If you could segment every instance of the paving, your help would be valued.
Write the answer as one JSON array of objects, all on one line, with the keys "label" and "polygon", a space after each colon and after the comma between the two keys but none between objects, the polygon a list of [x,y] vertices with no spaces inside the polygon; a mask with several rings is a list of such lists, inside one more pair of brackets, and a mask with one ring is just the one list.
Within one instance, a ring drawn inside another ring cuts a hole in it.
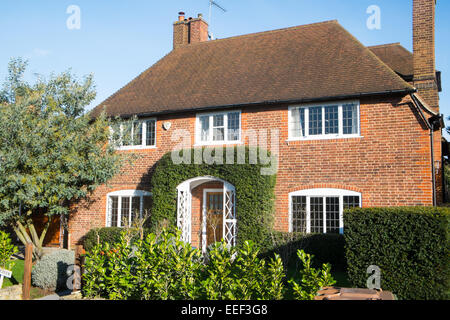
[{"label": "paving", "polygon": [[64,291],[62,292],[61,292],[49,295],[41,298],[35,299],[36,300],[66,300],[66,297],[68,297],[72,295],[72,291]]}]

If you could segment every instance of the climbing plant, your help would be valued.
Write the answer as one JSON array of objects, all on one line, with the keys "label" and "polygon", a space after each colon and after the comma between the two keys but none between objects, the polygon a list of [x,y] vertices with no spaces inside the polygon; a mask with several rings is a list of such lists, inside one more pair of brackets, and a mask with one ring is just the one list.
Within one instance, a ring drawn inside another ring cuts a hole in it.
[{"label": "climbing plant", "polygon": [[[152,217],[150,223],[152,231],[156,229],[164,221],[168,221],[170,225],[176,225],[177,213],[177,186],[187,180],[198,177],[210,176],[227,181],[235,187],[236,193],[237,239],[238,246],[248,240],[260,243],[267,237],[268,232],[272,231],[274,219],[274,202],[275,196],[274,191],[276,180],[276,174],[267,175],[266,169],[274,164],[275,158],[269,155],[271,160],[261,161],[259,156],[255,162],[255,155],[264,153],[268,155],[267,151],[255,147],[237,146],[226,151],[220,152],[213,148],[193,149],[188,149],[180,151],[185,159],[191,159],[190,163],[174,163],[172,153],[168,153],[162,157],[155,167],[151,182],[151,188],[153,195]],[[209,155],[217,161],[213,162],[202,161],[195,164],[196,154],[200,152]]]}]

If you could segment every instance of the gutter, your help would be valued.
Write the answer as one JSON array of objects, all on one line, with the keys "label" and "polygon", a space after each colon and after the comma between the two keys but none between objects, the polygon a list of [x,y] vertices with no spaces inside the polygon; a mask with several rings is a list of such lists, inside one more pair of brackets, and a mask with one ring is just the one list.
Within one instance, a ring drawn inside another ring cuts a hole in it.
[{"label": "gutter", "polygon": [[251,106],[260,106],[276,104],[299,104],[315,102],[320,102],[338,100],[356,99],[360,98],[399,94],[412,94],[418,91],[415,89],[402,89],[398,90],[393,90],[377,92],[352,94],[348,95],[332,96],[317,98],[294,99],[288,100],[269,100],[257,102],[236,104],[216,106],[206,106],[197,108],[193,108],[176,110],[168,110],[157,112],[148,112],[128,114],[123,114],[118,117],[125,119],[128,119],[134,116],[141,117],[153,117],[162,115],[175,114],[190,112],[201,112],[222,109],[220,110],[246,107]]},{"label": "gutter", "polygon": [[411,97],[414,103],[413,104],[419,112],[427,127],[430,131],[430,148],[431,158],[432,180],[433,204],[433,206],[437,207],[436,184],[436,170],[434,160],[434,132],[436,128],[435,124],[439,123],[439,128],[442,128],[443,116],[432,111],[433,116],[427,120],[422,110],[422,108],[428,111],[430,110],[427,107],[423,105],[421,100],[414,94],[410,94]]}]

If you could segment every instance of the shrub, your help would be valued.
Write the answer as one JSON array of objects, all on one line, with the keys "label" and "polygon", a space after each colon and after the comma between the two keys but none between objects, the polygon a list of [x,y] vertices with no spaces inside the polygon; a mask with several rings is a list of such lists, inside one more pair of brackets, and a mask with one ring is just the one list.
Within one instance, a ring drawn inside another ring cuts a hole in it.
[{"label": "shrub", "polygon": [[343,235],[337,234],[307,234],[279,232],[271,232],[264,242],[262,251],[265,256],[270,256],[276,253],[280,255],[286,268],[295,264],[298,268],[299,262],[297,253],[300,249],[315,256],[313,263],[315,267],[319,267],[325,263],[329,263],[333,265],[334,269],[342,271],[346,271],[345,248],[345,244]]},{"label": "shrub", "polygon": [[211,246],[208,252],[208,262],[206,266],[206,275],[202,281],[205,292],[203,298],[209,300],[282,300],[284,287],[283,283],[284,273],[282,262],[278,254],[266,264],[265,260],[258,258],[259,251],[254,243],[246,240],[240,250],[233,248],[227,247],[224,242],[219,242]]},{"label": "shrub", "polygon": [[[244,242],[240,249],[226,246],[224,242],[214,244],[209,247],[206,256],[202,256],[201,251],[182,241],[180,230],[162,230],[159,235],[148,234],[144,240],[137,240],[134,244],[128,245],[126,239],[126,230],[122,234],[120,240],[116,244],[102,243],[86,253],[83,293],[87,297],[101,297],[109,299],[180,300],[206,299],[211,300],[255,300],[259,299],[268,300],[283,299],[285,292],[283,265],[281,258],[276,254],[270,259],[262,259],[256,244],[250,241]],[[308,256],[308,268],[304,273],[304,282],[293,289],[299,294],[306,289],[303,299],[312,297],[314,290],[323,284],[329,284],[329,265],[323,266],[320,274],[310,267],[312,257]]]},{"label": "shrub", "polygon": [[122,228],[114,227],[107,227],[105,228],[99,228],[91,229],[84,237],[83,245],[85,250],[88,251],[92,250],[99,243],[110,243],[110,244],[118,242],[120,239],[121,233],[123,230]]},{"label": "shrub", "polygon": [[293,292],[295,299],[300,300],[314,300],[315,297],[320,289],[325,287],[329,287],[335,284],[336,282],[331,275],[331,266],[328,264],[323,264],[321,270],[317,270],[312,267],[312,260],[314,256],[306,253],[302,250],[298,250],[297,254],[303,265],[303,268],[300,272],[301,279],[300,284],[293,280],[290,280],[290,282],[293,286]]},{"label": "shrub", "polygon": [[11,240],[8,234],[4,232],[0,231],[0,268],[5,268],[3,269],[11,270],[13,266],[13,261],[11,261],[11,256],[18,252],[18,248],[13,245]]},{"label": "shrub", "polygon": [[132,246],[127,245],[124,230],[119,241],[113,244],[103,243],[95,247],[86,254],[83,293],[86,297],[101,297],[111,299],[149,300],[170,299],[197,299],[200,285],[196,276],[201,266],[201,254],[199,250],[193,249],[190,245],[179,240],[179,233],[165,230],[158,237],[151,233],[143,240],[139,240]]},{"label": "shrub", "polygon": [[[242,245],[247,239],[259,244],[272,230],[274,218],[274,191],[276,179],[276,175],[261,175],[261,169],[271,166],[262,164],[249,164],[250,150],[248,146],[240,147],[231,147],[234,151],[234,165],[227,164],[227,151],[223,151],[223,164],[209,165],[205,163],[199,164],[174,164],[170,152],[165,155],[158,161],[151,180],[151,188],[153,195],[152,215],[150,221],[153,233],[161,221],[167,220],[172,226],[176,226],[177,208],[177,192],[176,187],[183,182],[192,178],[206,176],[212,176],[230,182],[236,189],[236,208],[238,234],[237,239],[238,246]],[[202,152],[208,148],[196,149],[183,150],[184,154],[190,155],[193,161],[196,150]],[[245,154],[245,164],[238,164],[237,158],[240,153]],[[260,152],[264,150],[255,148],[256,152]],[[214,148],[210,153],[215,156]]]},{"label": "shrub", "polygon": [[32,271],[32,282],[34,286],[44,289],[55,290],[62,290],[67,289],[66,283],[69,276],[68,274],[68,267],[74,264],[75,255],[73,251],[67,250],[58,250],[43,256],[42,259],[37,262]]},{"label": "shrub", "polygon": [[381,268],[381,289],[392,291],[400,299],[448,299],[450,290],[450,273],[449,228],[450,208],[418,207],[407,207],[405,208],[387,208],[353,209],[344,213],[345,227],[346,256],[347,260],[349,280],[357,287],[366,287],[366,283],[369,276],[366,272],[369,266],[375,265]]}]

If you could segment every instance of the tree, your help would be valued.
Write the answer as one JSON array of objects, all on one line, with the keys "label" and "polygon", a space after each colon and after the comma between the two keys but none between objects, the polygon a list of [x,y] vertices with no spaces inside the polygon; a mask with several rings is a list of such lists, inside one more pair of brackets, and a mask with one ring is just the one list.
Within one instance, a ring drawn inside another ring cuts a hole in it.
[{"label": "tree", "polygon": [[[39,258],[42,253],[42,245],[50,224],[51,217],[57,215],[68,216],[70,202],[87,197],[96,187],[106,182],[119,172],[125,157],[115,152],[116,144],[109,143],[110,128],[116,125],[117,119],[108,119],[104,113],[100,116],[94,119],[84,109],[96,97],[92,74],[79,81],[68,71],[58,75],[51,75],[48,80],[40,78],[33,85],[23,81],[28,62],[21,59],[12,59],[9,64],[8,76],[0,93],[0,226],[10,224],[22,243],[32,242],[36,248],[35,257]],[[36,231],[33,221],[34,216],[43,214],[49,218],[40,236]]]}]

